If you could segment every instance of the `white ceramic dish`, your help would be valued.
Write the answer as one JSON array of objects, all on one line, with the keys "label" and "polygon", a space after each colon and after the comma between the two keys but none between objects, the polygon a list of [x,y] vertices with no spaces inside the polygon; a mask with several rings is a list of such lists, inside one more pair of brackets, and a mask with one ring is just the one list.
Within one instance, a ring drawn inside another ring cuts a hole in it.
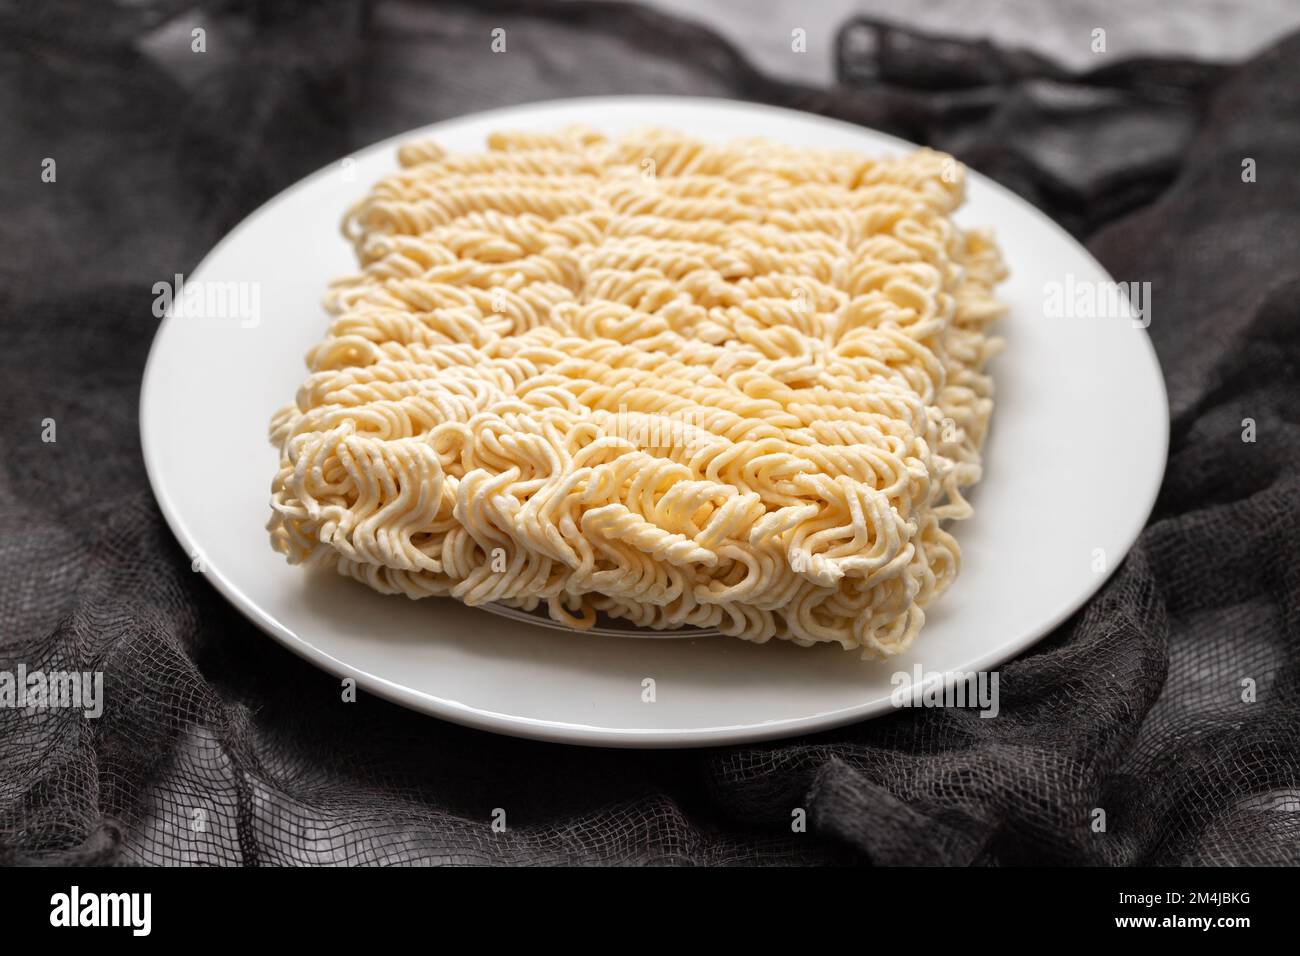
[{"label": "white ceramic dish", "polygon": [[913,147],[892,137],[812,115],[729,101],[681,98],[617,97],[548,102],[458,118],[379,143],[308,177],[256,210],[213,249],[186,283],[243,283],[250,308],[239,317],[169,314],[160,327],[147,364],[141,402],[143,449],[153,489],[172,529],[218,590],[267,633],[324,669],[405,706],[477,728],[527,737],[602,746],[688,746],[742,742],[819,730],[887,712],[898,672],[933,674],[991,668],[1030,646],[1084,603],[1123,557],[1146,521],[1162,477],[1168,437],[1166,396],[1147,332],[1129,318],[1048,318],[1044,307],[1050,283],[1072,290],[1111,279],[1081,246],[1031,205],[975,173],[960,223],[993,227],[1013,274],[1001,291],[1011,310],[1000,330],[1008,349],[994,362],[997,396],[983,482],[974,492],[975,517],[955,526],[965,565],[957,582],[929,611],[926,628],[909,653],[887,662],[864,662],[836,647],[801,648],[780,642],[756,646],[725,636],[656,641],[563,632],[442,601],[384,597],[332,573],[312,574],[288,565],[270,549],[264,526],[277,455],[264,437],[271,412],[291,398],[305,373],[303,356],[326,328],[320,298],[328,280],[352,269],[351,251],[337,230],[343,211],[394,165],[395,145],[415,135],[434,135],[452,150],[481,150],[486,133],[499,128],[549,129],[577,121],[609,132],[657,124],[710,138],[761,136],[801,145],[895,154]]}]

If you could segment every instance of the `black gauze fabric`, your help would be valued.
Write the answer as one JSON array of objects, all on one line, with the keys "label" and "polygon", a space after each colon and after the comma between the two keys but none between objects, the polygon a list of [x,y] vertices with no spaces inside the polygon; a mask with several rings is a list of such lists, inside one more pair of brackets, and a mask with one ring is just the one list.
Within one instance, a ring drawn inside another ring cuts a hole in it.
[{"label": "black gauze fabric", "polygon": [[[1077,76],[1037,57],[855,21],[840,31],[838,84],[823,90],[772,81],[709,32],[628,5],[499,3],[80,3],[52,1],[0,14],[0,318],[0,670],[102,670],[106,705],[97,721],[70,710],[0,709],[0,862],[262,864],[548,863],[1207,864],[1300,862],[1300,350],[1299,36],[1238,66],[1106,60]],[[1001,669],[999,717],[959,709],[909,710],[804,739],[670,753],[596,750],[507,739],[461,728],[369,697],[341,706],[339,683],[265,637],[221,599],[172,538],[147,487],[136,422],[141,375],[154,331],[152,284],[186,272],[245,214],[304,175],[377,139],[447,117],[532,100],[596,93],[702,94],[772,102],[851,120],[945,149],[1036,203],[1081,238],[1118,281],[1151,281],[1151,331],[1169,387],[1173,428],[1167,477],[1148,528],[1101,592],[1042,643]],[[506,29],[507,53],[489,53],[491,30]],[[193,28],[205,28],[207,53],[191,53]],[[42,182],[43,159],[57,160],[57,181]],[[492,829],[494,807],[508,811],[504,833]],[[1243,160],[1254,159],[1256,182],[1243,182]],[[808,831],[791,827],[802,807]]]}]

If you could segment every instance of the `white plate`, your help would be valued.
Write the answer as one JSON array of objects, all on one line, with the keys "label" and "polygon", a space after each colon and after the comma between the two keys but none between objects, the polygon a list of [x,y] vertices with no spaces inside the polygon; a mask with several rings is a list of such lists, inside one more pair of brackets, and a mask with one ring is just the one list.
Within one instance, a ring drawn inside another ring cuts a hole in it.
[{"label": "white plate", "polygon": [[[151,483],[168,522],[187,552],[202,559],[211,583],[264,631],[319,666],[399,704],[466,725],[526,737],[604,746],[692,746],[772,738],[831,727],[889,711],[895,673],[968,671],[993,667],[1033,644],[1085,602],[1125,554],[1146,521],[1163,474],[1168,434],[1166,395],[1147,332],[1128,319],[1046,318],[1046,284],[1110,282],[1102,267],[1058,226],[1012,193],[973,173],[960,223],[993,227],[1013,274],[1000,293],[1012,308],[1000,330],[1008,349],[994,364],[997,393],[983,483],[974,491],[975,517],[955,525],[964,567],[955,585],[927,613],[929,622],[909,653],[886,662],[864,662],[837,647],[800,648],[781,641],[757,646],[726,637],[650,640],[567,633],[511,620],[452,602],[381,596],[350,580],[291,567],[268,545],[269,486],[278,458],[265,437],[270,414],[293,396],[305,373],[303,356],[327,326],[319,301],[328,280],[354,268],[350,249],[338,232],[343,211],[394,165],[399,140],[429,133],[454,150],[478,150],[495,128],[550,129],[578,121],[608,132],[652,124],[715,139],[758,135],[799,145],[892,154],[914,148],[894,138],[826,118],[736,102],[688,98],[615,97],[541,103],[454,119],[377,144],[296,184],[258,209],[221,241],[186,281],[250,283],[260,291],[260,322],[169,315],[161,324],[147,364],[141,402],[142,444]],[[654,679],[654,702],[642,699],[645,679]]]}]

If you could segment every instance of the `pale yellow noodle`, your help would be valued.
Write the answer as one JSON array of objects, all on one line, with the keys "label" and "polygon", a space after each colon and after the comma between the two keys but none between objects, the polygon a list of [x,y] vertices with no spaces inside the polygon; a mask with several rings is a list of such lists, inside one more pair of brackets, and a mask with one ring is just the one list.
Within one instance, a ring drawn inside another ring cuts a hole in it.
[{"label": "pale yellow noodle", "polygon": [[324,303],[333,317],[325,338],[308,355],[309,378],[270,426],[282,462],[273,482],[271,540],[292,561],[327,565],[382,592],[538,609],[574,627],[590,627],[600,613],[648,628],[707,626],[754,641],[832,642],[879,657],[904,651],[925,623],[924,607],[951,584],[960,567],[960,550],[941,522],[971,514],[961,490],[978,481],[994,391],[984,366],[1000,346],[988,328],[1003,312],[992,291],[1006,271],[989,235],[957,229],[950,218],[964,194],[963,172],[948,156],[925,150],[899,160],[803,149],[756,140],[714,144],[655,129],[611,139],[586,128],[548,134],[496,132],[482,154],[455,155],[428,141],[403,144],[399,171],[378,183],[344,220],[361,269],[332,283]]}]

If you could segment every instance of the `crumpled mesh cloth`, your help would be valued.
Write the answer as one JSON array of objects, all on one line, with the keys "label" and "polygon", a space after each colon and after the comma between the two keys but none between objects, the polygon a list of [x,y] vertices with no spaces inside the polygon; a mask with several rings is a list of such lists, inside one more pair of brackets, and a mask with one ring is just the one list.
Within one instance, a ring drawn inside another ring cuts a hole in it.
[{"label": "crumpled mesh cloth", "polygon": [[[316,3],[46,2],[0,13],[0,248],[0,670],[103,670],[107,708],[97,721],[73,711],[0,709],[0,862],[262,864],[592,863],[1167,864],[1300,862],[1300,179],[1300,36],[1238,66],[1100,60],[1097,71],[1074,76],[1037,57],[857,22],[840,32],[838,85],[821,91],[768,80],[709,32],[627,5],[502,3],[433,6],[406,0]],[[946,149],[1017,190],[1074,231],[1119,280],[1152,282],[1152,336],[1167,376],[1173,425],[1168,473],[1148,529],[1099,595],[1039,645],[1001,669],[1001,716],[989,721],[968,710],[911,710],[803,739],[684,752],[603,751],[506,739],[457,727],[366,696],[340,707],[338,682],[265,637],[223,602],[173,540],[147,487],[136,426],[139,383],[153,333],[152,283],[189,270],[245,213],[307,173],[376,139],[441,118],[539,98],[614,92],[707,94],[766,101],[846,118]],[[507,53],[487,52],[493,28],[507,30]],[[190,53],[192,28],[205,28],[207,53]],[[43,158],[57,160],[57,182],[40,181]],[[491,829],[495,807],[507,809],[507,830]],[[795,808],[806,810],[807,832],[791,829]],[[55,419],[57,441],[42,441],[43,420]],[[1257,180],[1243,183],[1243,159],[1255,160]]]}]

